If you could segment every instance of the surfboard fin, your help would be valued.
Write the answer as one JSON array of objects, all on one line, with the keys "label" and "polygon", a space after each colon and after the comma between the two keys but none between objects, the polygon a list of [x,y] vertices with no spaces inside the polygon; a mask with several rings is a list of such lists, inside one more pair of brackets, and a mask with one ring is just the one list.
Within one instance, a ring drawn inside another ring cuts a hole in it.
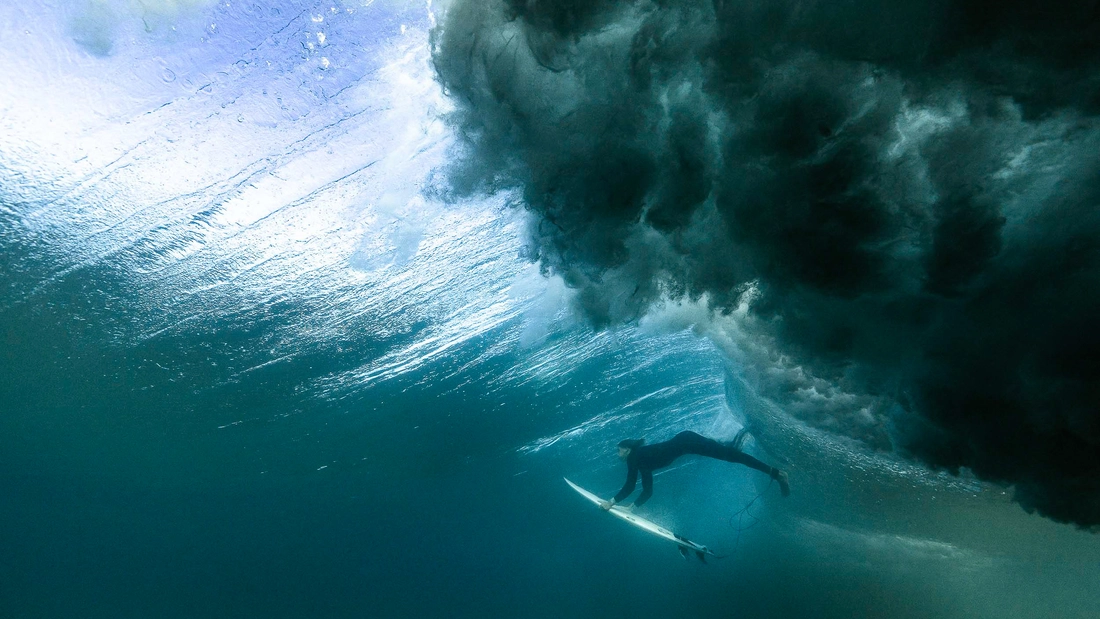
[{"label": "surfboard fin", "polygon": [[678,549],[680,553],[685,560],[690,558],[689,557],[689,556],[687,548],[683,546],[678,546]]}]

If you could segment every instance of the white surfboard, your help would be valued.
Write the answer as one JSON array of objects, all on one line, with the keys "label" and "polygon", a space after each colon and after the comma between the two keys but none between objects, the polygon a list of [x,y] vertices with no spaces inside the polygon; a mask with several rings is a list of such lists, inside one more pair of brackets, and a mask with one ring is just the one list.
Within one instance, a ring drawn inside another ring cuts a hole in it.
[{"label": "white surfboard", "polygon": [[[701,561],[706,562],[706,555],[722,558],[705,547],[673,532],[651,521],[636,515],[626,508],[616,505],[607,510],[613,515],[645,531],[668,540],[677,544],[682,555],[687,557],[689,551],[693,551]],[[602,499],[564,477],[564,479],[573,489],[586,498],[597,505],[602,504]]]}]

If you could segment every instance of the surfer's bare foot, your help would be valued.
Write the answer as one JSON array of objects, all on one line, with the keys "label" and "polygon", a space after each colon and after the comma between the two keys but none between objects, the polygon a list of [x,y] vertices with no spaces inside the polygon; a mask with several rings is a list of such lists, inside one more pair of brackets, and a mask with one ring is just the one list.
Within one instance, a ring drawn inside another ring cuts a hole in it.
[{"label": "surfer's bare foot", "polygon": [[599,505],[602,509],[606,511],[611,509],[610,508],[614,505],[611,501],[607,500],[602,500]]},{"label": "surfer's bare foot", "polygon": [[776,474],[775,478],[779,484],[782,496],[787,497],[790,493],[788,478],[788,474],[784,471],[779,470]]}]

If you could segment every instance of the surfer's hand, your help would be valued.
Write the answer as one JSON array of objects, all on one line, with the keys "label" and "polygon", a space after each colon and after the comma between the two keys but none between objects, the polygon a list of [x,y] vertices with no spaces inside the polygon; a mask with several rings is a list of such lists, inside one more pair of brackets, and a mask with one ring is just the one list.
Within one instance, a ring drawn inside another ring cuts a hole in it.
[{"label": "surfer's hand", "polygon": [[600,504],[601,509],[606,510],[604,511],[610,510],[610,508],[615,504],[611,501],[609,500],[603,500]]}]

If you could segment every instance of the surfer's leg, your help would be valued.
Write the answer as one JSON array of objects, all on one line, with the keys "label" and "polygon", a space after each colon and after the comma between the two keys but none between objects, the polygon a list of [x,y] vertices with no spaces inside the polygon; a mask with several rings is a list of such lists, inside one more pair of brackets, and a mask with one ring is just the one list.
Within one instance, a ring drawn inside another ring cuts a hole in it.
[{"label": "surfer's leg", "polygon": [[779,482],[781,491],[784,496],[789,495],[789,487],[786,473],[777,468],[768,465],[754,457],[745,453],[732,444],[723,444],[697,434],[690,433],[694,436],[684,439],[691,442],[692,453],[725,461],[744,465],[768,475]]},{"label": "surfer's leg", "polygon": [[702,454],[703,455],[729,462],[742,464],[749,467],[772,476],[775,469],[754,457],[742,451],[731,445],[725,445],[709,439],[705,439],[707,443]]},{"label": "surfer's leg", "polygon": [[712,456],[726,461],[743,464],[749,467],[762,472],[768,475],[778,482],[782,496],[786,497],[790,493],[787,473],[775,467],[772,467],[732,446],[718,444],[723,448],[722,455]]}]

